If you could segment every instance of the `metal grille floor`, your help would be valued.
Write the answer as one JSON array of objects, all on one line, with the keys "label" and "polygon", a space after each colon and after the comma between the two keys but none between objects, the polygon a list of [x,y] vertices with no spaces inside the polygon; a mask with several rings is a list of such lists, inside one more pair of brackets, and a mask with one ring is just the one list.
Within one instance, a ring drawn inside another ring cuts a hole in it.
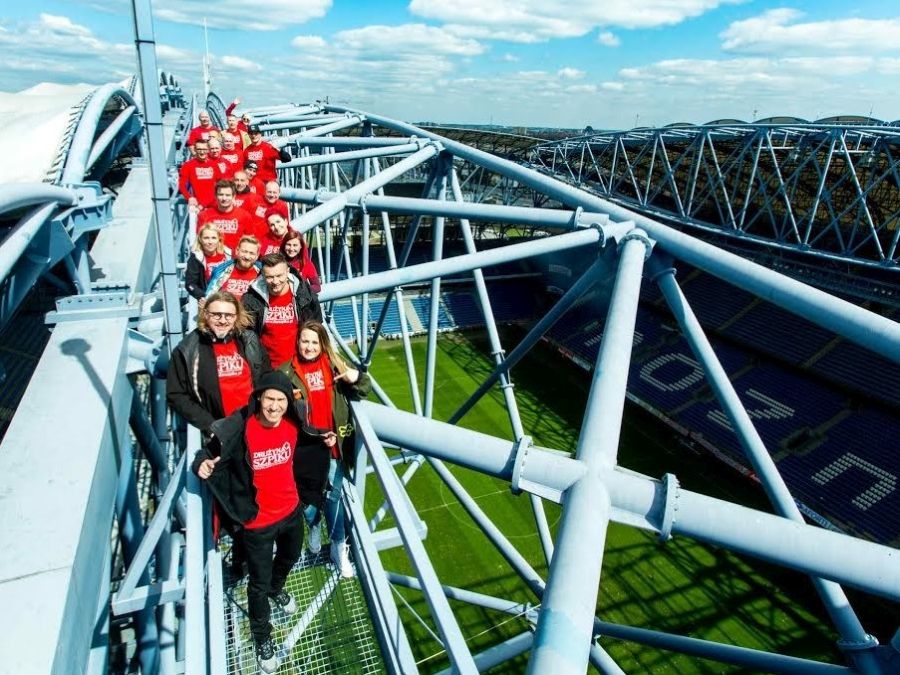
[{"label": "metal grille floor", "polygon": [[[329,548],[326,543],[319,554],[310,554],[306,549],[288,577],[285,590],[294,596],[297,604],[297,612],[287,616],[279,607],[272,610],[273,639],[279,647],[279,673],[313,675],[332,673],[368,675],[385,672],[379,646],[369,614],[368,606],[358,578],[341,578],[329,556]],[[246,589],[247,577],[225,590],[225,603],[227,638],[228,673],[233,675],[259,673],[246,610]]]}]

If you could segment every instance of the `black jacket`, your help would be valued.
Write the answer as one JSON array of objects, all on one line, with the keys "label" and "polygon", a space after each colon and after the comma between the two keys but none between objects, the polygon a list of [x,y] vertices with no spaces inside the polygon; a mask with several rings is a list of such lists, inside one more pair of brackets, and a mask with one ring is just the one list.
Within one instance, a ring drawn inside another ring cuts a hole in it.
[{"label": "black jacket", "polygon": [[[308,282],[292,274],[288,274],[288,281],[293,293],[295,308],[300,326],[307,320],[313,319],[322,322],[322,312],[317,296],[312,290]],[[253,318],[252,328],[258,336],[262,334],[265,316],[265,311],[269,304],[269,298],[268,289],[264,279],[261,275],[250,284],[247,293],[240,299],[243,305]]]},{"label": "black jacket", "polygon": [[[217,339],[213,334],[195,329],[186,335],[174,350],[170,360],[167,377],[167,400],[172,409],[188,422],[206,433],[214,421],[224,417],[213,345]],[[248,330],[225,339],[236,339],[239,352],[249,364],[254,384],[261,374],[272,369],[268,355],[262,347],[256,334]]]},{"label": "black jacket", "polygon": [[[209,443],[195,455],[192,468],[196,474],[202,461],[218,456],[221,458],[206,483],[222,509],[235,523],[245,523],[255,518],[259,510],[248,451],[245,430],[248,418],[256,412],[256,402],[254,398],[250,404],[228,417],[215,421],[211,426],[212,437]],[[300,431],[293,459],[293,471],[301,503],[321,506],[326,485],[329,465],[329,456],[322,441],[306,423],[307,416],[305,401],[292,401],[286,414],[294,421]]]}]

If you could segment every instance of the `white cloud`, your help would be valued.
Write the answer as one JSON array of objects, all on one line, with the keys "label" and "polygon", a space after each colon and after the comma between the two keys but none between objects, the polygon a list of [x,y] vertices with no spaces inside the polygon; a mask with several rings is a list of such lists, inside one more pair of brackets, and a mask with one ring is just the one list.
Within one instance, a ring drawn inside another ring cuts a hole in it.
[{"label": "white cloud", "polygon": [[[30,86],[41,80],[62,83],[84,83],[96,84],[122,80],[133,75],[138,67],[134,44],[130,42],[117,43],[99,39],[88,27],[75,23],[70,18],[41,13],[37,19],[8,26],[0,34],[0,60],[3,64],[2,78],[4,87],[13,90]],[[184,71],[188,68],[195,68],[199,60],[199,54],[158,43],[156,48],[159,66],[168,72]]]},{"label": "white cloud", "polygon": [[839,52],[874,53],[900,50],[900,19],[889,19],[881,20],[852,18],[826,21],[802,22],[797,21],[804,13],[788,8],[772,9],[754,18],[733,22],[720,34],[723,50],[736,52],[754,54],[812,53],[819,54]]},{"label": "white cloud", "polygon": [[502,61],[512,63],[518,62],[520,59],[514,55],[509,53],[505,53],[501,58]]},{"label": "white cloud", "polygon": [[592,94],[597,92],[597,86],[592,84],[578,84],[576,85],[571,85],[565,88],[566,93],[573,94]]},{"label": "white cloud", "polygon": [[616,47],[621,45],[621,41],[616,35],[611,32],[607,31],[601,31],[598,35],[597,41],[601,44],[608,47]]},{"label": "white cloud", "polygon": [[314,35],[298,35],[292,39],[291,44],[294,47],[303,50],[318,50],[327,48],[327,42],[322,37]]},{"label": "white cloud", "polygon": [[476,38],[528,42],[542,41],[554,38],[575,37],[583,35],[597,27],[645,28],[676,24],[734,0],[608,0],[604,2],[593,0],[494,0],[488,4],[482,0],[410,0],[409,11],[416,15],[448,23],[448,28],[461,35],[469,35]]},{"label": "white cloud", "polygon": [[563,67],[556,72],[557,76],[563,79],[579,79],[585,76],[585,72],[581,70],[575,68],[569,67]]},{"label": "white cloud", "polygon": [[372,25],[361,28],[342,31],[335,35],[335,42],[340,46],[372,53],[421,53],[463,56],[475,56],[484,52],[486,48],[475,40],[461,38],[442,28],[420,24],[404,24],[394,26]]},{"label": "white cloud", "polygon": [[231,55],[221,56],[220,61],[223,67],[230,69],[248,72],[257,72],[263,70],[262,66],[258,63],[242,57]]},{"label": "white cloud", "polygon": [[[267,31],[279,30],[288,26],[301,24],[325,16],[332,6],[332,0],[155,0],[153,7],[154,17],[159,20],[198,26],[203,26],[205,18],[210,28]],[[131,11],[129,4],[120,0],[77,0],[92,7],[118,13]]]},{"label": "white cloud", "polygon": [[625,85],[623,83],[614,81],[606,81],[602,82],[600,86],[602,90],[609,91],[622,91],[625,89]]}]

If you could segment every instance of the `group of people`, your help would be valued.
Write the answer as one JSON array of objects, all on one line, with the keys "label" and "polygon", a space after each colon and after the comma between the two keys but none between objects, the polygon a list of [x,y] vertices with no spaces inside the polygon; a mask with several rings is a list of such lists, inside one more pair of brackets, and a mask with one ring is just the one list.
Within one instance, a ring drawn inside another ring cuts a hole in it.
[{"label": "group of people", "polygon": [[[284,588],[290,570],[302,554],[304,522],[309,529],[308,549],[313,553],[321,551],[323,514],[331,543],[331,558],[342,577],[354,576],[346,541],[347,518],[341,502],[342,483],[354,450],[349,401],[368,394],[369,376],[350,366],[333,350],[318,301],[319,279],[302,235],[290,228],[288,205],[281,201],[270,151],[263,150],[259,159],[245,159],[243,168],[224,178],[212,150],[220,140],[226,152],[249,139],[244,158],[265,143],[257,126],[232,116],[230,105],[227,130],[215,129],[204,111],[188,139],[193,155],[181,167],[182,193],[192,209],[199,206],[197,241],[185,271],[185,288],[199,303],[197,327],[185,336],[171,356],[167,379],[167,399],[173,411],[202,432],[203,444],[191,467],[214,494],[218,524],[233,537],[231,573],[239,577],[248,574],[248,613],[260,668],[269,674],[277,669],[276,647],[271,638],[271,604],[289,615],[297,610],[296,602]],[[262,176],[269,179],[252,193],[252,184]],[[213,177],[213,190],[208,191],[207,172]]]}]

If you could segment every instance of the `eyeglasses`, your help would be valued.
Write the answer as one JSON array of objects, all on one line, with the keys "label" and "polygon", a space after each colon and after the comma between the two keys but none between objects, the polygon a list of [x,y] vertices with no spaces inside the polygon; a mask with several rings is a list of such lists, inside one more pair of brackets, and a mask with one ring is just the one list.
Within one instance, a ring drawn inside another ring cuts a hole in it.
[{"label": "eyeglasses", "polygon": [[232,320],[236,318],[236,313],[222,312],[207,312],[207,314],[210,318],[218,320]]}]

